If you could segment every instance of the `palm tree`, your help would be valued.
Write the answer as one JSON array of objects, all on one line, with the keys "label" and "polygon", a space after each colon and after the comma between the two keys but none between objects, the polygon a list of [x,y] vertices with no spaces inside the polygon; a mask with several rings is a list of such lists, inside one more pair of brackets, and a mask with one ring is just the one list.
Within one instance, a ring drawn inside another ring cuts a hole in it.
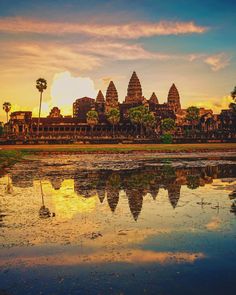
[{"label": "palm tree", "polygon": [[112,124],[113,130],[113,138],[114,136],[114,129],[115,125],[117,125],[119,123],[120,119],[120,111],[118,109],[112,108],[112,110],[111,108],[107,114],[106,113],[107,119],[109,122],[110,123]]},{"label": "palm tree", "polygon": [[171,118],[166,118],[162,120],[161,123],[161,130],[168,133],[174,130],[175,128],[175,120],[174,120]]},{"label": "palm tree", "polygon": [[37,79],[36,83],[36,87],[40,93],[40,98],[39,111],[38,122],[37,131],[37,135],[39,135],[39,130],[40,120],[41,110],[42,98],[42,94],[45,89],[46,91],[47,86],[47,82],[44,78],[40,78],[38,79]]},{"label": "palm tree", "polygon": [[41,180],[40,179],[40,186],[41,196],[42,204],[39,210],[39,217],[45,219],[45,218],[49,218],[51,215],[49,208],[46,207],[44,201],[44,196],[42,184]]},{"label": "palm tree", "polygon": [[3,105],[3,109],[6,113],[7,121],[8,124],[8,113],[10,112],[11,108],[11,103],[9,102],[4,102]]},{"label": "palm tree", "polygon": [[[11,103],[9,102],[4,102],[3,105],[3,109],[6,113],[7,121],[7,125],[8,123],[8,113],[10,112],[11,108]],[[8,124],[7,127],[6,131],[7,129],[7,136],[8,134]]]},{"label": "palm tree", "polygon": [[236,86],[235,86],[233,91],[231,92],[231,96],[233,100],[234,101],[230,103],[229,107],[235,114],[236,112]]},{"label": "palm tree", "polygon": [[143,122],[145,115],[148,114],[148,108],[142,105],[143,106],[134,107],[129,109],[128,113],[130,120],[132,124],[136,125],[136,132],[137,130],[138,124],[140,127],[140,134],[142,137]]},{"label": "palm tree", "polygon": [[154,128],[154,127],[156,124],[156,120],[154,114],[150,112],[149,112],[143,116],[143,124],[145,127],[147,131],[148,129],[148,133],[149,135],[149,131]]},{"label": "palm tree", "polygon": [[93,130],[94,126],[98,124],[98,114],[95,110],[92,110],[88,111],[88,112],[86,116],[87,116],[87,121],[88,125],[92,126],[91,127],[91,131],[92,131],[91,133],[93,134]]},{"label": "palm tree", "polygon": [[161,132],[162,134],[160,138],[161,138],[161,142],[165,144],[171,144],[173,141],[173,132],[175,129],[176,123],[175,125],[175,120],[171,118],[166,118],[162,120],[161,119],[160,129],[161,127]]},{"label": "palm tree", "polygon": [[192,127],[192,129],[195,129],[195,127],[199,120],[199,113],[200,111],[198,107],[192,106],[187,108],[186,120],[189,121]]}]

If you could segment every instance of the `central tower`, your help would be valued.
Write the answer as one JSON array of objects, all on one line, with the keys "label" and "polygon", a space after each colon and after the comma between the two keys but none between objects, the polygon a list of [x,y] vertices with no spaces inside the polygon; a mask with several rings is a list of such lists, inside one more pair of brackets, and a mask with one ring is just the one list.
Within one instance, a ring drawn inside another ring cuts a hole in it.
[{"label": "central tower", "polygon": [[125,103],[133,103],[142,102],[144,98],[142,95],[142,88],[138,77],[135,71],[134,71],[131,77],[129,82],[127,91],[127,95],[125,99]]}]

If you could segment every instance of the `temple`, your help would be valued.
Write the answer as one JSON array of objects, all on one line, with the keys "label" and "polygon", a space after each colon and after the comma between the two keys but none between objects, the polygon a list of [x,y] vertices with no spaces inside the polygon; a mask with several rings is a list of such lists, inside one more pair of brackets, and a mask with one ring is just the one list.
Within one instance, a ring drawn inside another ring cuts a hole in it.
[{"label": "temple", "polygon": [[[143,94],[141,83],[135,71],[134,71],[131,76],[127,89],[127,94],[122,102],[114,82],[110,80],[105,96],[100,89],[95,98],[87,97],[77,98],[73,104],[73,116],[63,116],[59,108],[55,106],[47,117],[40,118],[40,124],[38,129],[38,118],[32,116],[32,112],[17,111],[10,114],[10,119],[7,125],[8,133],[8,140],[35,140],[39,139],[44,141],[57,140],[61,139],[75,141],[82,141],[93,138],[108,140],[109,139],[114,141],[114,137],[122,142],[124,140],[140,140],[141,129],[145,129],[141,137],[151,140],[153,142],[158,142],[162,134],[161,125],[162,120],[169,118],[175,120],[175,132],[172,132],[175,142],[182,141],[187,138],[188,131],[192,129],[192,125],[186,118],[187,110],[181,107],[181,96],[175,84],[171,86],[168,93],[166,102],[161,103],[155,92],[151,92],[150,98],[146,98]],[[235,138],[235,130],[236,122],[235,115],[229,110],[224,110],[219,114],[214,114],[212,110],[201,108],[199,110],[199,121],[196,128],[201,132],[195,136],[195,140],[203,141],[206,140],[218,140]],[[130,120],[129,113],[130,109],[143,106],[154,116],[156,124],[151,130],[140,124],[135,124]],[[114,127],[108,119],[107,114],[113,109],[118,109],[120,115],[114,131]],[[89,111],[96,111],[98,119],[95,126],[91,127],[87,120],[87,115]],[[217,132],[221,129],[221,133]]]}]

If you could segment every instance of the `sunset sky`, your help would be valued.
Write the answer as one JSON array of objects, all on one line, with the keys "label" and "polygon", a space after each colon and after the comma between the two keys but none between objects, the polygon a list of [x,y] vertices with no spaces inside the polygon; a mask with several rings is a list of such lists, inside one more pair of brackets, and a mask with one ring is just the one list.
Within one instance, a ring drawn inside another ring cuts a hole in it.
[{"label": "sunset sky", "polygon": [[[59,106],[64,114],[72,114],[71,106],[75,99],[84,96],[95,97],[99,88],[105,93],[109,81],[113,80],[118,90],[119,100],[123,101],[126,94],[128,82],[133,70],[137,72],[142,85],[144,96],[148,99],[155,90],[160,102],[165,102],[170,85],[174,82],[179,90],[183,108],[192,105],[211,107],[217,112],[222,108],[226,108],[230,99],[229,94],[236,84],[236,0],[203,0],[131,0],[133,1],[117,0],[111,1],[99,0],[62,0],[0,0],[0,65],[1,69],[0,90],[0,102],[9,101],[13,104],[12,110],[33,110],[37,114],[39,95],[35,87],[35,80],[40,77],[47,79],[49,87],[44,94],[43,115],[47,115],[52,106]],[[0,113],[0,120],[5,120],[3,109]]]}]

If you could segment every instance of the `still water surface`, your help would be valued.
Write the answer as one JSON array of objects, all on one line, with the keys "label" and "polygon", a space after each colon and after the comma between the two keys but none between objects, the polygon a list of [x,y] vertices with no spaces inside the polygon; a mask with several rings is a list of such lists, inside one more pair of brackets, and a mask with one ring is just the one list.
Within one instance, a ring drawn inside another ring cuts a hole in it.
[{"label": "still water surface", "polygon": [[0,183],[0,294],[235,294],[236,252],[236,211],[234,205],[236,197],[236,159],[169,159],[141,158],[124,155],[93,155],[46,156],[26,160],[2,172]]}]

